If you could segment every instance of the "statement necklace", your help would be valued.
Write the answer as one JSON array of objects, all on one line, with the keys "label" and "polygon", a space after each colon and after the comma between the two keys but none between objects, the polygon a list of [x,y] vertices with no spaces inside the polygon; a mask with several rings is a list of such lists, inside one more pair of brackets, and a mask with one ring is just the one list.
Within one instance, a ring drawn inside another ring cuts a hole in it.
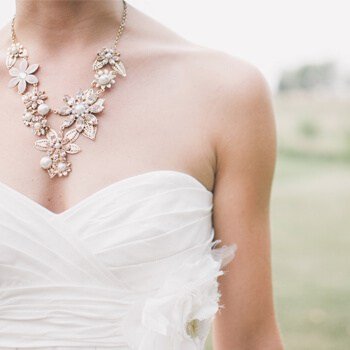
[{"label": "statement necklace", "polygon": [[[17,41],[14,26],[15,16],[12,21],[12,44],[7,53],[6,65],[12,78],[7,85],[11,88],[17,88],[18,92],[22,97],[25,109],[22,117],[24,125],[31,128],[34,135],[39,136],[46,136],[35,141],[34,148],[47,153],[40,160],[40,165],[48,174],[50,178],[66,176],[71,172],[71,164],[68,160],[68,155],[78,153],[82,149],[74,142],[82,135],[94,141],[96,136],[98,121],[96,115],[102,112],[104,108],[104,99],[100,97],[104,92],[115,84],[117,76],[126,77],[126,71],[124,65],[120,59],[120,54],[116,48],[125,26],[127,15],[127,3],[123,0],[123,12],[121,22],[112,48],[104,48],[98,53],[92,66],[95,74],[90,88],[86,90],[81,90],[73,97],[65,95],[63,99],[65,106],[59,109],[52,109],[44,102],[47,98],[46,93],[38,89],[39,79],[33,74],[39,69],[39,64],[29,64],[28,51]],[[58,132],[49,126],[47,118],[51,113],[64,117],[63,121]],[[17,59],[19,62],[16,67]],[[31,90],[27,91],[30,86]]]}]

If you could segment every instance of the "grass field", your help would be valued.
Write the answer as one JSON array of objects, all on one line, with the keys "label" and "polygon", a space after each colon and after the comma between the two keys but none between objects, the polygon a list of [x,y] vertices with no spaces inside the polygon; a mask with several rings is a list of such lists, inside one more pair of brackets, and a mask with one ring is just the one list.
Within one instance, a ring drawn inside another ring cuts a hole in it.
[{"label": "grass field", "polygon": [[277,97],[275,101],[280,155],[278,160],[272,198],[272,254],[276,305],[279,322],[287,350],[350,350],[350,162],[350,98],[314,95],[289,95]]},{"label": "grass field", "polygon": [[350,164],[343,164],[301,159],[279,159],[272,201],[272,252],[276,306],[281,329],[287,350],[350,350],[350,268],[349,264],[350,240]]},{"label": "grass field", "polygon": [[[350,106],[346,100],[330,102],[315,98],[311,100],[304,97],[299,98],[282,98],[276,101],[278,121],[280,153],[278,157],[271,203],[272,227],[272,259],[274,294],[278,320],[286,350],[350,350],[350,181],[349,142],[350,118],[346,118]],[[327,118],[327,114],[336,111],[331,122]],[[209,343],[207,349],[212,349]]]}]

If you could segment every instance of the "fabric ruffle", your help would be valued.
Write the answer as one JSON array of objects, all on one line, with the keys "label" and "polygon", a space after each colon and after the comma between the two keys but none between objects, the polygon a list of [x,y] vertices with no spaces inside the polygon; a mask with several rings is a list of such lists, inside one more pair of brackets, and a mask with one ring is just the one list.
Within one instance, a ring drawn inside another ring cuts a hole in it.
[{"label": "fabric ruffle", "polygon": [[212,226],[213,194],[193,176],[175,171],[159,170],[134,176],[114,183],[91,195],[66,211],[56,214],[6,185],[0,184],[0,349],[15,349],[98,350],[107,349],[130,350],[202,350],[214,316],[220,307],[220,298],[217,277],[224,273],[223,267],[235,256],[236,245],[218,248],[219,241],[215,241]]},{"label": "fabric ruffle", "polygon": [[216,240],[208,247],[206,254],[199,255],[195,261],[185,260],[170,272],[161,288],[155,293],[134,304],[124,317],[122,326],[127,344],[132,350],[161,350],[165,349],[180,350],[203,350],[214,317],[220,307],[220,293],[217,278],[224,274],[223,267],[234,259],[237,248],[236,244],[220,247],[215,247],[222,241]]}]

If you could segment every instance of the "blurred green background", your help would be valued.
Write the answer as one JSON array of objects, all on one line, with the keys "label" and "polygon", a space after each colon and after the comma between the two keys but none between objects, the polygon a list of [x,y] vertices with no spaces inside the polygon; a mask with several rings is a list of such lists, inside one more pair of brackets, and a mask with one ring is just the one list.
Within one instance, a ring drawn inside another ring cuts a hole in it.
[{"label": "blurred green background", "polygon": [[[340,78],[335,73],[332,79],[328,76],[331,65],[327,64],[321,65],[309,65],[282,74],[278,90],[275,94],[274,100],[278,137],[278,157],[272,195],[272,253],[274,296],[278,320],[286,350],[350,350],[350,151],[350,95],[345,77]],[[212,349],[209,340],[207,350]]]}]

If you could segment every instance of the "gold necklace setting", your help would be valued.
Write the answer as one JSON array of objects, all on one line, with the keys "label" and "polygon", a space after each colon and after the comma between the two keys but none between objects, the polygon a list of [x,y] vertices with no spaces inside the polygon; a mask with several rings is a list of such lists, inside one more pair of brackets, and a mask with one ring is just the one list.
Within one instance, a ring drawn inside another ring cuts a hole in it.
[{"label": "gold necklace setting", "polygon": [[[115,85],[118,77],[126,77],[126,69],[116,48],[125,26],[127,14],[127,3],[123,0],[123,16],[112,48],[102,48],[98,53],[92,65],[94,76],[91,87],[85,90],[80,90],[73,96],[65,95],[63,98],[64,106],[58,109],[52,109],[46,102],[48,97],[45,91],[39,90],[39,80],[36,75],[40,64],[29,64],[29,58],[28,51],[17,40],[14,27],[15,17],[12,22],[12,44],[7,51],[6,64],[11,78],[8,84],[8,88],[15,88],[22,97],[24,108],[22,119],[25,126],[29,127],[35,136],[44,137],[34,141],[34,148],[47,154],[40,159],[40,165],[48,174],[50,178],[66,176],[71,172],[72,168],[68,156],[82,151],[75,141],[82,135],[91,140],[95,140],[97,131],[98,120],[97,116],[104,110],[105,99],[100,96]],[[48,118],[52,113],[64,118],[59,131],[54,130],[48,123]]]}]

